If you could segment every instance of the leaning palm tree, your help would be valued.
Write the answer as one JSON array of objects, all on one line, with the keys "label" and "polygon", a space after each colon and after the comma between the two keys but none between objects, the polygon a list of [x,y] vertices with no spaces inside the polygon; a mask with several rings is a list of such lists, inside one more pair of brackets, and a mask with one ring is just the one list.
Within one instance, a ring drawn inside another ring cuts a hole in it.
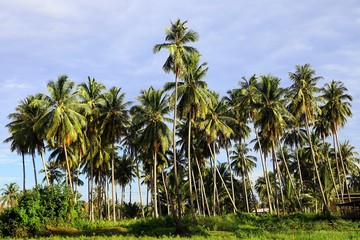
[{"label": "leaning palm tree", "polygon": [[5,188],[1,189],[0,191],[2,192],[1,195],[2,195],[1,198],[2,206],[6,205],[4,206],[12,207],[16,205],[18,196],[19,196],[19,187],[16,182],[15,184],[13,181],[13,183],[7,184],[5,184]]},{"label": "leaning palm tree", "polygon": [[304,66],[299,65],[295,66],[295,73],[289,73],[289,78],[294,82],[290,88],[289,96],[291,99],[290,110],[296,119],[302,120],[303,119],[309,141],[311,153],[311,156],[315,170],[316,177],[320,190],[322,199],[324,206],[324,211],[328,212],[329,210],[324,190],[322,184],[316,161],[315,153],[311,139],[310,126],[314,121],[317,114],[318,114],[319,110],[317,103],[320,99],[316,95],[320,90],[317,86],[317,82],[323,78],[319,76],[315,76],[316,72],[309,64],[302,65]]},{"label": "leaning palm tree", "polygon": [[102,95],[103,99],[103,104],[99,108],[99,120],[101,123],[101,131],[102,139],[105,143],[109,143],[112,147],[111,160],[112,198],[113,221],[116,221],[115,200],[115,162],[115,143],[120,142],[120,137],[125,135],[126,127],[129,123],[129,119],[127,107],[131,102],[124,102],[125,94],[121,92],[121,88],[113,87],[110,90]]},{"label": "leaning palm tree", "polygon": [[[337,152],[339,152],[340,159],[343,177],[342,178],[340,182],[341,193],[343,193],[344,184],[348,195],[348,200],[351,201],[349,191],[348,185],[343,183],[346,181],[346,173],[343,159],[338,138],[338,132],[340,128],[344,126],[346,122],[346,118],[352,116],[351,105],[352,97],[346,93],[347,89],[342,82],[340,82],[333,80],[330,84],[328,83],[324,85],[326,86],[322,89],[323,91],[322,97],[325,101],[325,105],[321,107],[323,113],[325,118],[329,121],[330,127],[333,137],[333,143],[335,151],[335,158],[337,162]],[[338,174],[341,173],[339,169]],[[342,200],[344,201],[342,194]]]},{"label": "leaning palm tree", "polygon": [[[187,143],[188,171],[190,203],[191,211],[193,218],[195,218],[195,214],[194,209],[193,202],[191,168],[191,134],[192,124],[195,119],[200,117],[200,118],[205,116],[209,103],[209,98],[210,96],[208,91],[206,82],[203,80],[208,70],[207,66],[206,68],[207,63],[203,63],[199,65],[200,57],[199,53],[193,53],[185,58],[186,62],[185,68],[183,73],[178,84],[178,96],[179,100],[178,107],[179,118],[187,118],[188,127],[187,138],[188,136]],[[175,88],[176,84],[174,82],[170,82],[165,84],[164,89],[166,90]],[[175,91],[172,96],[175,97]]]},{"label": "leaning palm tree", "polygon": [[149,89],[140,91],[141,95],[137,98],[141,105],[136,105],[131,108],[131,112],[134,117],[133,118],[138,127],[144,128],[143,129],[139,138],[144,150],[152,153],[153,167],[153,178],[152,193],[154,209],[154,217],[158,218],[157,199],[157,171],[158,165],[157,160],[159,152],[165,153],[168,148],[168,146],[171,142],[170,137],[170,130],[165,123],[171,120],[165,117],[170,111],[169,99],[163,90],[156,90],[151,87]]},{"label": "leaning palm tree", "polygon": [[177,165],[176,154],[176,125],[177,117],[178,81],[184,69],[185,65],[185,56],[198,51],[194,47],[188,46],[186,44],[197,41],[198,37],[197,33],[189,29],[186,25],[187,21],[182,22],[179,18],[174,22],[175,23],[171,22],[171,27],[166,29],[165,43],[160,44],[156,44],[153,49],[154,53],[158,52],[164,48],[169,51],[169,55],[166,61],[163,66],[164,71],[168,73],[168,72],[172,71],[175,75],[174,113],[173,126],[173,134],[172,138],[173,144],[174,171],[175,177],[175,185],[178,209],[178,214],[179,220],[181,217],[181,210],[180,197],[178,191]]},{"label": "leaning palm tree", "polygon": [[60,75],[56,81],[51,80],[47,85],[47,90],[50,95],[44,95],[40,98],[33,101],[34,106],[42,106],[46,107],[46,111],[34,126],[35,131],[44,134],[46,140],[50,141],[50,145],[54,146],[56,141],[58,147],[60,147],[64,149],[66,164],[66,172],[69,186],[72,186],[72,180],[69,160],[67,156],[68,148],[72,142],[76,141],[79,135],[82,134],[82,130],[86,123],[85,115],[78,113],[88,109],[86,105],[82,104],[77,101],[77,94],[73,92],[74,82],[68,79],[67,75]]}]

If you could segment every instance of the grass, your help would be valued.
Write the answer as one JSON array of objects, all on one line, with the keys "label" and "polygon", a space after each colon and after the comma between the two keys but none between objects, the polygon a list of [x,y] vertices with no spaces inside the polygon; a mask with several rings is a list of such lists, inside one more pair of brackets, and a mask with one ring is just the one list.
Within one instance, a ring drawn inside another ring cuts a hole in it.
[{"label": "grass", "polygon": [[36,239],[141,239],[190,239],[225,239],[229,240],[236,239],[318,239],[332,239],[336,240],[347,239],[360,239],[360,222],[356,221],[347,221],[337,218],[325,218],[320,215],[310,214],[297,214],[287,215],[279,219],[273,215],[256,216],[251,214],[238,213],[229,215],[210,217],[201,217],[197,219],[197,224],[192,224],[192,220],[184,218],[183,233],[182,237],[177,235],[172,217],[164,217],[156,219],[146,219],[119,221],[115,223],[102,221],[91,223],[87,221],[81,221],[72,225],[54,226],[49,226],[43,229]]}]

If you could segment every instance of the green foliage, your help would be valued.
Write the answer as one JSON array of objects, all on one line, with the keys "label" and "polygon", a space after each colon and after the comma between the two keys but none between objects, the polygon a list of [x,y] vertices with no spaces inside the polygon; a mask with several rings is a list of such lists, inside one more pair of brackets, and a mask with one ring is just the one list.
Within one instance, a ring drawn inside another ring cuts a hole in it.
[{"label": "green foliage", "polygon": [[55,224],[59,224],[63,222],[70,222],[78,218],[79,204],[74,204],[74,196],[70,189],[62,185],[53,185],[44,187],[39,186],[31,190],[28,190],[19,200],[18,206],[6,209],[0,215],[1,227],[0,225],[1,236],[8,236],[19,237],[28,236],[34,236],[38,233],[40,229],[46,225]]}]

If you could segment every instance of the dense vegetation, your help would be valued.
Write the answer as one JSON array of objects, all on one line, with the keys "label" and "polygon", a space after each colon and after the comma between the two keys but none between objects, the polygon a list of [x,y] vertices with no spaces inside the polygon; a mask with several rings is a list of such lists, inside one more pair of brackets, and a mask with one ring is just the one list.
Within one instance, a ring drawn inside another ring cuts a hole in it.
[{"label": "dense vegetation", "polygon": [[[27,96],[9,116],[10,121],[7,125],[11,136],[4,141],[11,144],[11,150],[22,156],[24,180],[20,196],[18,187],[12,183],[4,186],[2,200],[6,208],[1,215],[4,222],[3,235],[11,234],[12,225],[23,219],[31,219],[22,223],[26,231],[37,233],[39,223],[45,224],[49,220],[65,219],[65,214],[73,211],[70,205],[51,206],[60,209],[59,217],[51,215],[42,217],[33,214],[48,212],[41,191],[57,188],[39,188],[27,192],[25,184],[25,156],[30,155],[33,160],[35,183],[38,187],[35,157],[39,153],[43,164],[44,182],[49,186],[62,182],[68,187],[61,204],[76,203],[78,186],[84,184],[80,178],[84,175],[88,182],[88,202],[86,206],[88,219],[93,222],[97,220],[114,220],[136,217],[155,217],[171,215],[178,232],[183,228],[184,216],[190,215],[191,222],[201,221],[199,217],[221,215],[236,212],[257,212],[260,208],[278,216],[286,213],[323,211],[327,213],[336,211],[333,204],[349,200],[351,192],[360,191],[358,155],[349,141],[340,139],[338,133],[351,115],[351,97],[343,83],[335,80],[319,86],[321,78],[309,64],[295,66],[295,71],[288,74],[293,85],[282,87],[280,78],[270,75],[253,75],[240,81],[237,88],[230,89],[225,97],[208,88],[205,80],[208,69],[206,63],[202,63],[197,49],[189,45],[198,39],[198,34],[187,28],[186,23],[178,19],[166,30],[165,43],[154,45],[154,53],[168,49],[169,55],[163,66],[164,71],[174,73],[175,80],[164,85],[163,89],[150,88],[141,90],[136,103],[125,102],[125,95],[118,86],[109,88],[89,76],[88,81],[77,85],[64,75],[48,83],[47,92]],[[129,203],[125,203],[125,186],[132,184],[137,179],[140,196],[140,204],[132,203],[130,194]],[[249,176],[257,164],[261,164],[264,173],[253,185]],[[151,193],[150,203],[142,195],[142,186],[146,186]],[[224,163],[217,160],[220,150],[225,150],[227,158]],[[120,185],[122,190],[120,203],[117,197],[116,185]],[[13,223],[5,223],[6,219],[18,219]],[[49,159],[45,159],[45,151],[49,152]],[[31,201],[37,202],[33,207],[29,207]],[[260,159],[254,156],[253,150],[257,152]]]}]

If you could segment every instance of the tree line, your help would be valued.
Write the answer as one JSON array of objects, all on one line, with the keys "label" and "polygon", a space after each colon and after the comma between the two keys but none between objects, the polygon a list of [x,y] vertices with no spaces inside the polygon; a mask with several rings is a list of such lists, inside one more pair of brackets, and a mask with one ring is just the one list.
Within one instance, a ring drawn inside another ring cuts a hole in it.
[{"label": "tree line", "polygon": [[[295,70],[288,74],[292,86],[281,87],[281,79],[272,75],[254,75],[247,78],[243,77],[236,88],[229,90],[225,97],[208,88],[205,80],[208,69],[206,62],[201,62],[201,55],[195,47],[188,45],[197,41],[199,34],[187,27],[187,22],[177,19],[165,32],[165,42],[154,46],[154,54],[165,49],[170,53],[163,66],[165,72],[174,74],[174,81],[166,83],[160,90],[152,87],[142,90],[134,103],[125,101],[125,93],[118,87],[108,88],[94,78],[88,77],[88,81],[77,85],[64,74],[47,83],[47,92],[26,97],[9,116],[10,122],[6,125],[11,135],[4,141],[10,143],[11,150],[22,156],[23,168],[23,193],[26,193],[25,155],[31,155],[33,163],[35,185],[38,185],[35,157],[38,153],[42,158],[44,181],[50,185],[64,181],[75,193],[82,183],[79,175],[84,175],[88,182],[88,211],[90,220],[106,218],[115,220],[122,216],[118,209],[116,185],[122,186],[122,200],[125,194],[125,186],[131,185],[136,177],[140,196],[139,208],[141,216],[150,215],[156,218],[160,215],[172,214],[178,225],[185,214],[191,214],[194,220],[197,215],[213,215],[239,211],[256,212],[260,207],[277,214],[299,211],[314,211],[317,207],[329,213],[331,203],[351,201],[349,193],[359,191],[359,156],[349,141],[340,141],[338,134],[351,115],[351,98],[343,82],[333,80],[321,87],[318,82],[323,79],[309,64],[295,66]],[[253,184],[250,180],[251,172],[260,163],[264,174]],[[142,185],[151,192],[151,202],[143,206]],[[217,158],[221,149],[226,152],[226,162],[219,162]],[[49,159],[45,159],[45,151],[49,151]],[[255,150],[258,154],[259,159],[253,155]]]}]

